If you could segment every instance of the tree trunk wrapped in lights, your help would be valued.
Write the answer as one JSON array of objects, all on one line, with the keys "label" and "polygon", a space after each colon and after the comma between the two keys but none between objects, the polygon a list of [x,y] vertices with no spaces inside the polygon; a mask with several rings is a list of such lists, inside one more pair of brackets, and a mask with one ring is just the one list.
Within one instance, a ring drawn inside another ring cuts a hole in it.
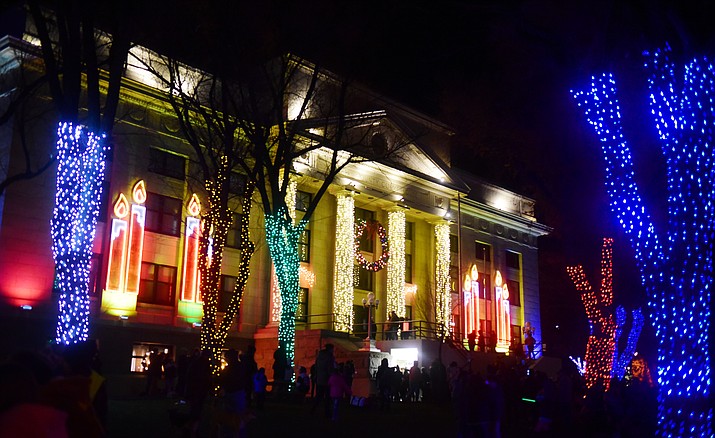
[{"label": "tree trunk wrapped in lights", "polygon": [[104,136],[88,132],[84,127],[67,123],[60,123],[57,134],[58,138],[57,145],[58,161],[56,199],[51,226],[52,250],[56,268],[56,283],[59,290],[59,296],[56,341],[62,344],[70,344],[87,340],[89,331],[89,299],[88,295],[90,263],[97,222],[101,205],[101,196],[107,153],[104,143]]},{"label": "tree trunk wrapped in lights", "polygon": [[[220,176],[216,180],[207,182],[208,202],[208,211],[204,216],[199,250],[200,256],[199,268],[201,281],[200,288],[203,305],[203,317],[201,331],[201,348],[210,351],[212,356],[212,372],[217,376],[220,370],[220,353],[225,344],[226,337],[234,319],[239,313],[244,290],[250,273],[250,260],[256,246],[249,239],[249,220],[253,189],[250,184],[243,197],[240,228],[241,238],[241,257],[238,274],[230,302],[220,322],[217,317],[219,302],[219,292],[222,260],[228,232],[231,225],[231,212],[221,198],[222,189],[227,183],[226,179]],[[224,171],[219,175],[225,175]]]},{"label": "tree trunk wrapped in lights", "polygon": [[266,236],[269,249],[275,268],[276,276],[278,280],[282,305],[281,318],[279,323],[278,340],[280,349],[286,356],[286,365],[292,369],[295,347],[295,315],[298,304],[300,260],[298,250],[298,243],[306,225],[306,221],[299,221],[295,226],[285,207],[280,209],[274,214],[265,216]]},{"label": "tree trunk wrapped in lights", "polygon": [[658,230],[651,220],[634,178],[634,168],[630,150],[624,138],[619,105],[616,96],[616,82],[612,75],[605,74],[592,78],[591,88],[573,94],[600,140],[607,167],[606,182],[612,208],[634,247],[643,282],[650,296],[649,303],[650,315],[655,327],[658,343],[658,436],[712,436],[711,371],[709,346],[712,326],[711,291],[713,284],[713,239],[715,235],[713,175],[713,127],[715,123],[715,68],[708,58],[695,58],[683,65],[677,65],[668,59],[667,52],[657,51],[649,56],[651,111],[662,142],[662,151],[667,163],[668,222],[666,230]]},{"label": "tree trunk wrapped in lights", "polygon": [[582,266],[567,267],[567,271],[577,290],[581,293],[581,297],[589,322],[590,330],[585,357],[586,367],[585,378],[587,387],[600,386],[605,390],[609,390],[615,343],[614,338],[616,326],[611,310],[613,301],[612,250],[613,239],[606,237],[603,241],[601,265],[601,286],[598,292],[594,291],[587,279]]}]

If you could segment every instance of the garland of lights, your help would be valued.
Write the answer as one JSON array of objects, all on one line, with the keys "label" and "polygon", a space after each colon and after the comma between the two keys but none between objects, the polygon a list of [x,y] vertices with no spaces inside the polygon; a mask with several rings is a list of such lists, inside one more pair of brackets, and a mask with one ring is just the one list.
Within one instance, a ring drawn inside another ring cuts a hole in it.
[{"label": "garland of lights", "polygon": [[83,126],[60,121],[57,132],[57,172],[55,205],[51,222],[52,251],[56,269],[56,283],[59,294],[56,342],[66,345],[83,341],[88,338],[90,313],[88,291],[90,263],[97,222],[101,205],[102,191],[108,147],[104,145],[105,136],[87,132]]},{"label": "garland of lights", "polygon": [[450,242],[449,223],[446,221],[442,221],[435,225],[435,229],[436,247],[437,251],[435,264],[436,302],[436,321],[439,336],[445,337],[449,335],[449,327],[451,312],[451,293],[449,269],[450,263]]},{"label": "garland of lights", "polygon": [[388,245],[391,251],[391,254],[387,263],[387,298],[386,311],[389,316],[392,310],[400,317],[405,317],[405,213],[403,209],[399,208],[388,212],[388,218],[389,238]]},{"label": "garland of lights", "polygon": [[[634,247],[643,282],[649,294],[650,319],[654,322],[658,344],[658,436],[712,436],[711,375],[709,348],[711,325],[710,299],[713,282],[713,236],[715,232],[713,217],[713,128],[715,121],[713,98],[715,91],[715,68],[707,58],[695,58],[681,67],[668,60],[667,52],[655,51],[646,65],[653,71],[649,80],[651,112],[662,141],[662,150],[667,164],[668,228],[659,235],[649,216],[634,179],[634,165],[623,133],[614,77],[606,74],[593,78],[590,89],[573,93],[601,142],[606,165],[606,180],[612,208]],[[660,244],[660,238],[668,242],[664,249]]]},{"label": "garland of lights", "polygon": [[595,292],[586,278],[582,265],[567,267],[567,271],[577,290],[581,293],[581,297],[589,322],[590,329],[585,358],[586,366],[585,379],[587,387],[591,388],[598,383],[606,392],[609,388],[615,348],[615,342],[614,338],[616,327],[613,317],[608,311],[613,301],[612,249],[613,239],[604,237],[601,255],[601,287],[599,293]]},{"label": "garland of lights", "polygon": [[[367,270],[377,272],[386,267],[390,256],[387,233],[383,226],[378,222],[368,222],[359,218],[355,225],[355,234],[354,238],[355,256],[360,267]],[[373,262],[368,262],[362,254],[360,250],[360,244],[359,240],[366,229],[373,226],[376,227],[380,240],[382,253],[380,258]]]},{"label": "garland of lights", "polygon": [[353,318],[354,284],[355,275],[353,267],[354,263],[354,200],[352,192],[344,191],[337,194],[337,204],[336,213],[337,219],[335,245],[334,286],[333,309],[336,319],[334,328],[338,331],[351,331]]}]

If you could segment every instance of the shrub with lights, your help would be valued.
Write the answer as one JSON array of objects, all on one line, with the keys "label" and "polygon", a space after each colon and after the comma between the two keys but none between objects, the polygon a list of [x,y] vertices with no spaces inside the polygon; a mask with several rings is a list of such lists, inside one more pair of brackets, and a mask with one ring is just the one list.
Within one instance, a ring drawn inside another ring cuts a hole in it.
[{"label": "shrub with lights", "polygon": [[681,65],[671,62],[666,51],[659,50],[649,55],[647,65],[651,72],[649,82],[651,112],[661,140],[662,150],[667,166],[668,224],[665,230],[657,229],[639,192],[630,150],[623,133],[620,110],[616,94],[616,81],[610,73],[592,78],[591,87],[573,94],[600,140],[606,164],[606,184],[612,208],[634,247],[643,282],[649,294],[650,317],[655,327],[658,344],[657,374],[658,378],[658,436],[712,436],[711,371],[709,348],[711,329],[711,290],[713,283],[713,239],[715,235],[713,175],[713,127],[715,123],[715,69],[712,62],[704,57],[695,58]]},{"label": "shrub with lights", "polygon": [[97,222],[101,205],[101,198],[108,148],[105,144],[105,136],[92,133],[83,126],[60,121],[57,133],[57,170],[55,206],[51,223],[52,251],[55,264],[56,286],[59,291],[58,316],[56,335],[56,342],[66,345],[84,341],[88,338],[89,328],[89,299],[88,295],[90,263]]}]

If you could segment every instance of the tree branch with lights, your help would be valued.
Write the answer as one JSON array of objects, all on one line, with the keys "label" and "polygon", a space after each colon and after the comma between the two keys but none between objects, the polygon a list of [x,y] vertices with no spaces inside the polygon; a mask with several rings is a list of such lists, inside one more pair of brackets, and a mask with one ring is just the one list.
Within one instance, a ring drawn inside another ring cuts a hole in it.
[{"label": "tree branch with lights", "polygon": [[585,358],[586,368],[584,377],[588,388],[598,385],[605,390],[609,389],[615,344],[614,340],[616,325],[611,310],[613,299],[612,250],[613,239],[604,237],[601,255],[601,286],[598,292],[594,291],[587,279],[582,265],[567,267],[567,271],[577,290],[581,293],[581,297],[589,322],[590,329]]}]

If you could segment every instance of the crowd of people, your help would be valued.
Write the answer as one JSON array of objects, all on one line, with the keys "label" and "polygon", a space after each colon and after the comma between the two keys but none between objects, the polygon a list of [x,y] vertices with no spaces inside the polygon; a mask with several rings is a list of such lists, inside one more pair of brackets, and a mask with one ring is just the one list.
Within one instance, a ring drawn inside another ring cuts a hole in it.
[{"label": "crowd of people", "polygon": [[17,351],[0,365],[0,436],[11,438],[42,437],[105,437],[108,408],[108,403],[105,379],[102,375],[96,342],[81,342],[66,346],[51,345],[41,351]]},{"label": "crowd of people", "polygon": [[[634,360],[626,379],[611,382],[608,391],[598,385],[588,388],[572,361],[564,360],[558,374],[550,376],[530,367],[532,360],[517,360],[499,355],[484,373],[474,371],[469,361],[461,367],[454,361],[446,367],[438,358],[425,367],[415,361],[411,367],[391,366],[385,357],[372,376],[378,393],[368,399],[359,400],[359,405],[386,412],[396,403],[451,403],[460,437],[510,437],[527,432],[537,437],[582,435],[592,437],[653,436],[656,422],[656,390],[647,364],[641,357]],[[146,395],[168,395],[186,407],[171,419],[191,436],[197,436],[200,422],[208,417],[206,405],[213,405],[210,421],[217,424],[222,436],[244,437],[253,411],[264,410],[267,392],[274,399],[295,401],[310,413],[320,412],[330,421],[340,421],[340,414],[350,402],[358,406],[352,387],[356,371],[352,361],[336,362],[334,345],[326,343],[310,366],[299,366],[296,375],[282,364],[280,348],[275,355],[272,383],[254,359],[255,348],[249,347],[244,353],[229,349],[224,353],[225,365],[216,381],[212,376],[212,365],[209,352],[196,350],[192,353],[179,355],[176,362],[165,356],[152,354],[146,370]],[[0,365],[0,428],[4,436],[79,436],[104,436],[107,419],[107,394],[95,343],[88,342],[66,347],[49,347],[41,352],[17,352]],[[51,429],[52,435],[42,432]]]}]

